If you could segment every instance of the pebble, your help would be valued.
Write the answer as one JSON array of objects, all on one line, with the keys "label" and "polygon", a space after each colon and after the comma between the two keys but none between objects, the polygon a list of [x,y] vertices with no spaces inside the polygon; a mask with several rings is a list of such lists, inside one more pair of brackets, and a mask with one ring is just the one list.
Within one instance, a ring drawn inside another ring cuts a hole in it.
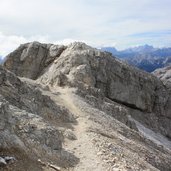
[{"label": "pebble", "polygon": [[102,152],[98,152],[97,154],[98,156],[104,154]]},{"label": "pebble", "polygon": [[16,159],[13,157],[8,156],[4,157],[0,157],[0,166],[4,166],[11,162],[14,162]]},{"label": "pebble", "polygon": [[107,146],[110,147],[112,146],[112,143],[108,143]]},{"label": "pebble", "polygon": [[7,165],[7,164],[4,158],[0,157],[0,166],[3,166]]},{"label": "pebble", "polygon": [[5,158],[4,158],[7,163],[10,162],[14,162],[16,159],[13,157],[6,156]]}]

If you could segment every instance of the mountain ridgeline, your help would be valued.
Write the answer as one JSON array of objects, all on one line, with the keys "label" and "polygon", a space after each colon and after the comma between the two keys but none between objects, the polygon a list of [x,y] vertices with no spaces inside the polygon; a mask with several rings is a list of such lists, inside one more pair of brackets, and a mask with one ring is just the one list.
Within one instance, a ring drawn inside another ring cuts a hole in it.
[{"label": "mountain ridgeline", "polygon": [[[38,42],[32,42],[21,45],[14,51],[7,56],[3,66],[0,66],[0,170],[23,171],[85,171],[89,170],[96,171],[127,171],[131,170],[136,171],[171,171],[171,99],[170,68],[157,72],[153,74],[145,72],[124,62],[112,56],[111,53],[101,51],[80,42],[76,42],[67,46],[50,44],[42,44]],[[156,74],[161,80],[155,76]]]},{"label": "mountain ridgeline", "polygon": [[140,46],[120,51],[116,50],[116,49],[111,47],[107,47],[101,48],[102,51],[106,51],[112,53],[112,55],[113,55],[121,59],[126,61],[130,64],[148,72],[152,72],[156,69],[165,67],[170,65],[171,63],[171,48],[154,48],[153,46],[145,45],[144,46]]}]

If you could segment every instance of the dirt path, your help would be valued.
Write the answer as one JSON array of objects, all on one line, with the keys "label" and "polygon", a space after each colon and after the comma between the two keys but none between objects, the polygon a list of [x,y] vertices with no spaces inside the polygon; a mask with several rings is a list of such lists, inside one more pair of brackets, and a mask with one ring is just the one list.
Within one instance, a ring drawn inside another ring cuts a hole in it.
[{"label": "dirt path", "polygon": [[86,113],[82,112],[74,103],[72,96],[71,90],[69,89],[60,89],[60,94],[56,100],[60,103],[64,105],[65,105],[66,108],[77,117],[77,120],[78,124],[74,126],[73,132],[77,138],[77,140],[67,140],[64,145],[64,148],[67,149],[80,159],[80,160],[79,164],[75,167],[70,169],[70,170],[75,171],[106,171],[106,170],[103,165],[101,159],[97,156],[97,152],[95,150],[94,146],[88,133],[87,130],[89,126],[89,122],[87,118]]},{"label": "dirt path", "polygon": [[80,109],[76,107],[72,99],[72,95],[70,91],[66,89],[66,90],[62,91],[60,96],[62,100],[63,100],[65,105],[77,118],[78,123],[75,127],[74,125],[74,134],[75,134],[77,138],[78,139],[74,141],[70,141],[66,142],[65,147],[73,152],[80,160],[79,164],[74,168],[72,169],[75,171],[91,171],[89,170],[98,171],[104,171],[105,169],[102,165],[102,161],[97,157],[97,153],[94,148],[90,138],[87,132],[85,131],[88,129],[89,123],[88,119],[86,118],[86,114],[83,113]]}]

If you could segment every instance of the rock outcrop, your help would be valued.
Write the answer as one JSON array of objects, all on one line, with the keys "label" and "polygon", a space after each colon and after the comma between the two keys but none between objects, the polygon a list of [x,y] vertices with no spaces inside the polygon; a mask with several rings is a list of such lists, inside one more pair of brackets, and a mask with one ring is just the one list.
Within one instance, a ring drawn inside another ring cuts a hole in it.
[{"label": "rock outcrop", "polygon": [[[102,52],[87,45],[79,42],[73,43],[68,46],[63,46],[34,42],[21,45],[17,50],[8,55],[3,67],[0,67],[0,104],[1,118],[0,122],[1,132],[0,148],[4,149],[16,147],[25,153],[35,155],[35,160],[40,157],[47,161],[47,158],[64,168],[73,166],[75,171],[88,169],[97,171],[104,170],[112,170],[116,169],[113,163],[118,162],[118,169],[125,170],[127,166],[134,170],[164,170],[169,171],[171,168],[171,143],[168,138],[171,138],[171,92],[169,87],[164,85],[163,82],[153,75],[137,69],[113,57],[110,53]],[[115,162],[112,161],[104,162],[106,156],[109,160],[115,157]],[[124,165],[118,157],[123,154],[123,162],[128,163]],[[75,155],[66,149],[74,150]],[[97,163],[93,165],[93,158]],[[117,154],[112,154],[112,149]],[[96,152],[102,157],[97,157]],[[136,165],[131,167],[131,162]],[[131,160],[129,155],[134,156]]]},{"label": "rock outcrop", "polygon": [[61,46],[49,44],[41,44],[38,42],[32,42],[34,43],[29,43],[21,45],[19,48],[7,56],[7,59],[5,63],[4,64],[5,68],[13,72],[19,76],[28,78],[35,79],[42,73],[45,68],[46,67],[58,57],[60,56],[60,55],[66,47],[65,46]]},{"label": "rock outcrop", "polygon": [[[42,75],[40,79],[43,83],[54,86],[59,83],[55,79],[60,77],[58,76],[61,75],[63,81],[66,80],[74,86],[78,86],[79,84],[83,84],[90,87],[98,89],[108,98],[114,101],[119,102],[136,109],[143,111],[151,112],[155,110],[155,103],[161,103],[162,107],[165,103],[166,94],[164,87],[160,81],[155,77],[151,75],[132,68],[126,64],[112,57],[109,53],[101,52],[89,47],[84,44],[76,43],[71,45],[62,53],[60,57],[56,59],[52,65],[48,68],[44,75]],[[163,94],[163,98],[162,96],[160,100],[155,97],[160,95]],[[63,84],[68,84],[64,82]]]}]

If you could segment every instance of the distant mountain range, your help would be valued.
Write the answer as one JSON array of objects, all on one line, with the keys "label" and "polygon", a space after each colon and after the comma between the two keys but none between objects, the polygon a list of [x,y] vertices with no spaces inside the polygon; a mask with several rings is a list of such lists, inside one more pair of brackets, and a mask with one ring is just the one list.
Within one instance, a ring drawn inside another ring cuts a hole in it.
[{"label": "distant mountain range", "polygon": [[0,64],[2,64],[5,59],[5,57],[4,59],[1,55],[0,58]]},{"label": "distant mountain range", "polygon": [[1,64],[3,60],[1,56],[0,57],[0,64]]},{"label": "distant mountain range", "polygon": [[130,48],[120,51],[113,47],[105,47],[101,48],[102,51],[106,51],[112,53],[114,57],[115,56],[128,62],[128,63],[137,67],[148,72],[151,72],[158,68],[161,68],[167,66],[171,64],[171,48],[154,48],[153,46],[145,45],[143,46],[141,46]]}]

